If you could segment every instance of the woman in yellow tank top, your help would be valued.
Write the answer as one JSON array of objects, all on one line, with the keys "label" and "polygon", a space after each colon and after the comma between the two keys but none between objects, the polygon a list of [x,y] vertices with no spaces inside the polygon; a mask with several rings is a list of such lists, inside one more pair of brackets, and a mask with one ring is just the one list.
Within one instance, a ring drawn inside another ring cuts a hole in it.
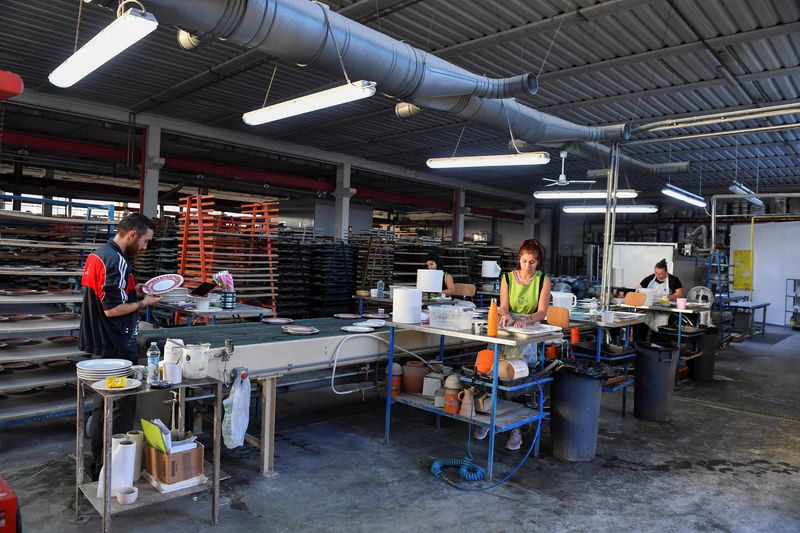
[{"label": "woman in yellow tank top", "polygon": [[[543,273],[544,251],[538,240],[528,239],[523,242],[519,249],[517,269],[502,276],[500,295],[499,316],[500,314],[499,326],[513,325],[519,327],[543,320],[546,315],[549,304],[551,288],[550,279]],[[522,443],[522,434],[518,427],[511,431],[505,447],[510,450],[519,450]],[[523,350],[515,348],[503,351],[506,359],[524,358]],[[488,428],[477,427],[473,433],[473,437],[482,441],[488,434]],[[535,345],[527,345],[528,349],[533,347],[535,352]]]}]

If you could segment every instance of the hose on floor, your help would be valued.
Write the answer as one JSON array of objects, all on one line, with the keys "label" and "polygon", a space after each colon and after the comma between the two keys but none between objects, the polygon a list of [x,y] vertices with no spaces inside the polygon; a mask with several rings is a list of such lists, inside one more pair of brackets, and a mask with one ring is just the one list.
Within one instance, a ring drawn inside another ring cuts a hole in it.
[{"label": "hose on floor", "polygon": [[[472,428],[472,418],[470,417],[467,453],[463,459],[449,458],[436,460],[431,467],[431,471],[434,476],[441,479],[458,490],[470,492],[481,492],[490,490],[503,484],[509,480],[523,465],[529,457],[540,437],[541,433],[542,417],[537,422],[537,427],[529,448],[520,463],[508,474],[502,479],[487,486],[476,488],[463,487],[455,483],[444,474],[443,468],[452,467],[458,467],[460,477],[466,481],[482,481],[485,477],[485,471],[479,466],[472,462],[471,446]],[[541,393],[541,384],[537,384],[537,386]],[[544,407],[540,405],[540,410]]]}]

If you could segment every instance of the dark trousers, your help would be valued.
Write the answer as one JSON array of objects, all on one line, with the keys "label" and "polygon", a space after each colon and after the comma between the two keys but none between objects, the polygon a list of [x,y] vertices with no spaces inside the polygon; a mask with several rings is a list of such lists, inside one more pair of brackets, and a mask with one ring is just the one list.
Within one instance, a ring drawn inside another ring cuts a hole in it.
[{"label": "dark trousers", "polygon": [[[91,420],[89,428],[91,443],[91,450],[93,458],[95,473],[98,473],[104,462],[103,445],[104,398],[99,394],[94,395]],[[112,433],[124,433],[132,430],[136,411],[136,395],[127,395],[113,401],[113,414]],[[115,358],[131,360],[134,365],[138,364],[138,357],[133,354],[128,355],[121,355]]]}]

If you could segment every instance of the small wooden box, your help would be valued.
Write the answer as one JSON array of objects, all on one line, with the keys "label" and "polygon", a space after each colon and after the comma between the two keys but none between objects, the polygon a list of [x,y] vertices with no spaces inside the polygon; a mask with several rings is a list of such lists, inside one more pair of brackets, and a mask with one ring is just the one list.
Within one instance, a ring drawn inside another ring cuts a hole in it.
[{"label": "small wooden box", "polygon": [[165,454],[150,446],[146,445],[146,469],[148,473],[163,483],[170,484],[186,480],[199,475],[203,473],[203,460],[204,448],[202,444],[197,443],[197,447],[193,449],[182,452],[170,454]]}]

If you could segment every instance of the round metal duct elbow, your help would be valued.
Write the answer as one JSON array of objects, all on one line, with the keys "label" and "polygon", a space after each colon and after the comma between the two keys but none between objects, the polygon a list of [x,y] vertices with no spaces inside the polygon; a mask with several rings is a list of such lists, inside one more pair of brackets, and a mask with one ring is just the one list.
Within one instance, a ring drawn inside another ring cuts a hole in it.
[{"label": "round metal duct elbow", "polygon": [[180,47],[185,50],[193,50],[201,45],[201,39],[198,37],[182,29],[177,29],[177,40]]},{"label": "round metal duct elbow", "polygon": [[471,94],[478,97],[494,99],[503,99],[527,95],[531,96],[536,94],[538,90],[538,81],[536,77],[530,73],[527,73],[517,76],[499,79],[493,78],[481,77],[475,89]]},{"label": "round metal duct elbow", "polygon": [[402,102],[395,105],[395,114],[398,118],[403,119],[408,119],[414,117],[422,112],[422,108],[410,103]]}]

